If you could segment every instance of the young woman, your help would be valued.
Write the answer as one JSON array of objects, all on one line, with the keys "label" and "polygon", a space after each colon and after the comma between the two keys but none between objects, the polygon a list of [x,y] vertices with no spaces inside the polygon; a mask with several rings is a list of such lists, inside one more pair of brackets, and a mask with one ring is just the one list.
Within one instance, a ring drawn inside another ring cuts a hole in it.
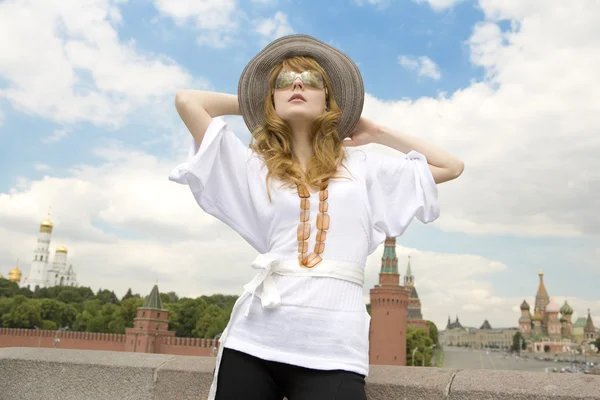
[{"label": "young woman", "polygon": [[[176,93],[176,108],[196,142],[188,160],[171,172],[170,179],[188,185],[201,208],[233,228],[260,253],[251,266],[259,271],[235,304],[227,329],[223,332],[209,399],[230,400],[306,400],[365,400],[365,377],[368,373],[369,323],[363,296],[364,269],[367,258],[386,238],[400,236],[414,217],[426,223],[439,216],[436,184],[459,177],[463,170],[462,162],[450,154],[418,139],[378,125],[361,117],[364,97],[363,83],[357,66],[343,53],[309,36],[291,35],[272,42],[248,64],[241,76],[237,96],[189,90]],[[243,145],[219,116],[242,115],[253,136],[250,148]],[[392,156],[370,153],[354,148],[368,143],[384,144],[407,155]]]}]

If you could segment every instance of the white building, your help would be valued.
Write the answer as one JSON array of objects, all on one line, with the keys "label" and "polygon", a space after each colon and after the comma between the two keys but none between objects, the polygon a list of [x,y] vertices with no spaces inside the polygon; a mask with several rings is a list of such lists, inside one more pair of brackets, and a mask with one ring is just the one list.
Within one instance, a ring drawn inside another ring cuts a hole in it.
[{"label": "white building", "polygon": [[42,287],[61,286],[78,286],[77,277],[72,265],[67,265],[67,260],[68,250],[63,246],[57,247],[51,264],[49,259],[51,236],[53,228],[53,224],[48,216],[40,225],[36,248],[33,253],[33,259],[31,263],[30,273],[20,284],[21,288],[29,286],[31,290],[35,290],[36,286]]}]

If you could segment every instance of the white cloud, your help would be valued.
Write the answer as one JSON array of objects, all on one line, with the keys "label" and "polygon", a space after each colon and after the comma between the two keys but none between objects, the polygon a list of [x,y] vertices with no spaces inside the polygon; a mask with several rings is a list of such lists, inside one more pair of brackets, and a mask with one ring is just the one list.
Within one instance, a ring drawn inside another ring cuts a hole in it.
[{"label": "white cloud", "polygon": [[413,71],[417,71],[418,76],[422,76],[431,78],[435,80],[439,80],[441,78],[441,74],[439,70],[439,66],[427,56],[412,57],[412,56],[403,55],[398,57],[398,63],[407,69]]},{"label": "white cloud", "polygon": [[261,6],[274,6],[278,4],[278,0],[251,0],[251,3]]},{"label": "white cloud", "polygon": [[379,9],[383,9],[390,5],[390,0],[354,0],[355,1],[353,2],[359,6],[368,5],[375,6]]},{"label": "white cloud", "polygon": [[9,85],[0,90],[0,98],[5,98],[18,110],[60,122],[90,121],[96,124],[119,125],[130,114],[141,107],[151,105],[191,82],[191,76],[173,61],[164,57],[137,52],[134,40],[122,43],[113,25],[122,21],[116,4],[108,0],[35,0],[3,2],[0,6],[0,75]]},{"label": "white cloud", "polygon": [[[466,163],[465,173],[456,181],[439,186],[443,212],[437,223],[443,229],[483,234],[542,235],[564,236],[595,235],[600,234],[600,219],[595,201],[600,195],[600,171],[597,167],[597,155],[600,151],[600,137],[593,127],[600,126],[600,40],[600,3],[591,1],[580,7],[558,1],[540,3],[489,1],[481,1],[481,7],[489,19],[476,25],[468,42],[472,62],[485,70],[486,80],[472,84],[451,94],[406,101],[384,102],[370,96],[366,98],[364,115],[378,122],[423,138],[461,157]],[[502,32],[495,18],[516,18],[508,32]]]},{"label": "white cloud", "polygon": [[48,171],[50,168],[50,166],[46,164],[40,163],[36,163],[34,166],[35,170],[40,171]]},{"label": "white cloud", "polygon": [[65,128],[60,128],[62,129],[56,129],[54,130],[52,135],[49,136],[42,139],[43,144],[44,143],[50,143],[57,142],[61,140],[67,136],[69,132],[69,129]]},{"label": "white cloud", "polygon": [[452,7],[465,0],[414,0],[412,1],[419,4],[423,4],[427,3],[432,9],[436,11],[441,11]]},{"label": "white cloud", "polygon": [[261,35],[266,42],[272,41],[280,37],[295,33],[288,20],[288,16],[284,13],[278,10],[272,18],[259,18],[254,20],[255,31]]},{"label": "white cloud", "polygon": [[177,1],[167,0],[154,0],[154,5],[162,14],[173,18],[176,23],[183,26],[190,23],[196,28],[200,30],[198,41],[199,44],[219,48],[225,48],[233,39],[233,34],[238,30],[238,18],[236,18],[237,0],[181,0]]}]

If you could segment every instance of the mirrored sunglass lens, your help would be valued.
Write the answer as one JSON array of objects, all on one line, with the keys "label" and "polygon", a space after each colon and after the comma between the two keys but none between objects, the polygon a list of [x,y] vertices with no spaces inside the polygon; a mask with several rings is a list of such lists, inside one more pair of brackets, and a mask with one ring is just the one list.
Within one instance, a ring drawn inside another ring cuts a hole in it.
[{"label": "mirrored sunglass lens", "polygon": [[284,71],[279,74],[276,80],[275,84],[275,88],[281,88],[289,86],[299,77],[300,77],[304,84],[312,87],[319,88],[323,88],[324,86],[323,79],[320,73],[313,71],[305,71],[300,74],[292,73],[294,72]]}]

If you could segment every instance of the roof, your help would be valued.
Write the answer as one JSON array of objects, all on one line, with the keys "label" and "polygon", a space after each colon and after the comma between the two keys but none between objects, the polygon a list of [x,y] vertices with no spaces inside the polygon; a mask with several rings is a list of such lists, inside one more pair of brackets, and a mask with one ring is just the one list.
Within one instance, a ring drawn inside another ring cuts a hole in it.
[{"label": "roof", "polygon": [[480,328],[482,330],[491,330],[492,328],[488,320],[486,319]]},{"label": "roof", "polygon": [[584,331],[589,333],[591,332],[595,332],[595,330],[589,308],[588,310],[588,314]]},{"label": "roof", "polygon": [[416,288],[413,286],[411,286],[410,295],[409,293],[409,298],[419,298]]},{"label": "roof", "polygon": [[[399,274],[397,266],[397,258],[395,246],[395,239],[394,242],[386,240],[384,248],[384,252],[382,257],[382,261],[380,273]],[[389,260],[389,266],[387,264]]]},{"label": "roof", "polygon": [[156,283],[150,294],[146,299],[144,304],[142,308],[149,308],[153,309],[164,310],[164,309],[157,284]]},{"label": "roof", "polygon": [[579,317],[573,325],[573,327],[585,327],[585,326],[587,322],[587,318],[581,317],[580,319]]}]

